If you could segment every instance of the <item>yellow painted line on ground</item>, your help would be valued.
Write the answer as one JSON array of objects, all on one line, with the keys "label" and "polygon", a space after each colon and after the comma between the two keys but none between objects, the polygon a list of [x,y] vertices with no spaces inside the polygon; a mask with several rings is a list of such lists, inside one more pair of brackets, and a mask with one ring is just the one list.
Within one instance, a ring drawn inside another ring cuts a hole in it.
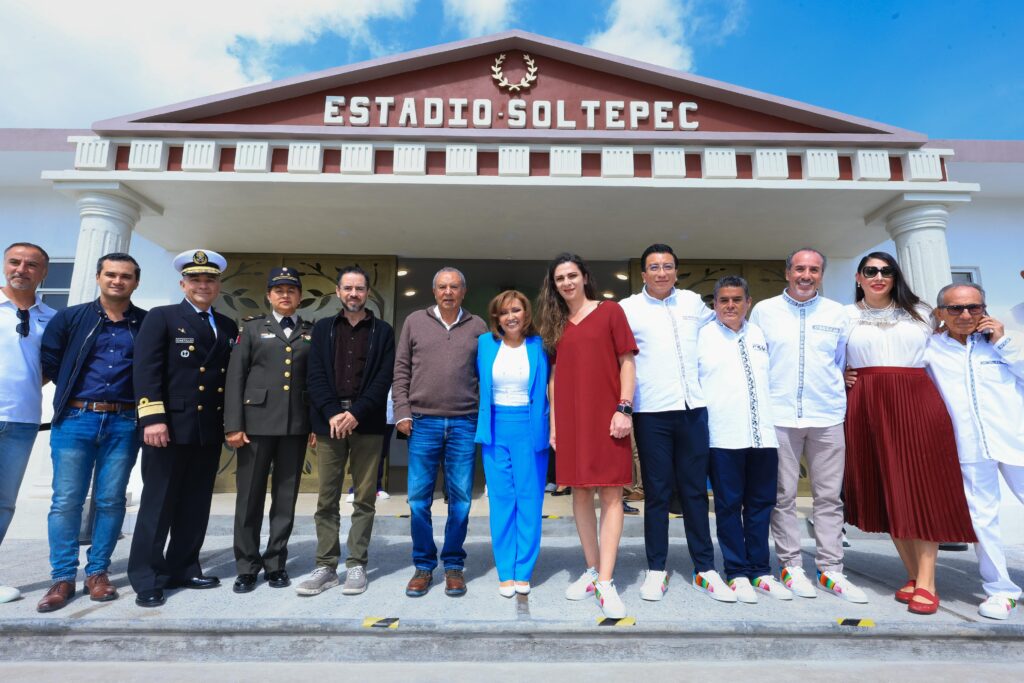
[{"label": "yellow painted line on ground", "polygon": [[599,626],[636,626],[636,617],[627,617],[616,619],[603,617],[600,617],[596,620]]},{"label": "yellow painted line on ground", "polygon": [[875,627],[875,622],[870,619],[839,618],[837,622],[840,626],[861,627],[866,628]]},{"label": "yellow painted line on ground", "polygon": [[384,628],[393,630],[399,628],[399,618],[395,617],[366,617],[361,625],[365,628]]},{"label": "yellow painted line on ground", "polygon": [[560,515],[542,515],[542,519],[560,519]]}]

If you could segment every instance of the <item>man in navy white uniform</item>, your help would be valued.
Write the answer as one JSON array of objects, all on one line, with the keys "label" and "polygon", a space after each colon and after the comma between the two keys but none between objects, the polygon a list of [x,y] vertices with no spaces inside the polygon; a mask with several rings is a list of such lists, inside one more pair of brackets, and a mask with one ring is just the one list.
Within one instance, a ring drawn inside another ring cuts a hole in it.
[{"label": "man in navy white uniform", "polygon": [[718,280],[714,288],[714,309],[718,321],[701,329],[697,345],[699,378],[707,402],[710,442],[710,471],[714,494],[717,533],[728,584],[740,602],[757,603],[759,594],[790,601],[793,594],[771,575],[768,537],[772,510],[775,505],[778,462],[776,437],[769,398],[769,355],[763,333],[757,326],[746,321],[751,302],[747,281],[738,276],[727,276]]},{"label": "man in navy white uniform", "polygon": [[777,500],[771,523],[783,583],[800,598],[815,598],[816,590],[804,572],[801,550],[801,526],[797,516],[796,501],[801,456],[806,459],[812,494],[812,518],[816,543],[816,586],[854,603],[868,602],[865,593],[843,574],[842,530],[844,519],[844,505],[841,497],[845,468],[845,435],[846,394],[843,376],[846,342],[846,317],[842,305],[821,295],[819,291],[826,264],[825,256],[813,248],[801,248],[787,256],[785,275],[788,284],[782,294],[756,304],[749,320],[763,330],[769,350],[772,410],[779,442]]},{"label": "man in navy white uniform", "polygon": [[648,571],[640,592],[641,599],[659,601],[668,586],[667,559],[669,542],[669,507],[674,489],[678,491],[682,505],[685,536],[693,568],[691,585],[717,600],[735,602],[735,596],[714,569],[714,550],[711,538],[707,489],[708,465],[708,419],[705,398],[698,379],[696,345],[699,328],[714,320],[714,314],[696,293],[676,288],[677,259],[670,245],[651,244],[641,256],[643,291],[620,302],[638,345],[633,420],[645,491],[644,531]]},{"label": "man in navy white uniform", "polygon": [[139,607],[157,607],[165,603],[165,588],[207,589],[220,585],[218,577],[202,575],[199,559],[208,524],[213,488],[224,438],[224,389],[229,355],[238,330],[233,320],[211,308],[220,291],[220,278],[227,261],[218,253],[195,249],[181,253],[174,260],[184,297],[180,303],[150,309],[135,340],[133,382],[143,443],[142,464],[143,489],[129,557],[128,574]]},{"label": "man in navy white uniform", "polygon": [[986,314],[984,289],[974,284],[951,284],[939,291],[935,314],[945,327],[944,333],[931,337],[925,353],[925,361],[952,418],[967,501],[978,542],[975,546],[986,599],[979,607],[979,615],[994,619],[1007,619],[1021,596],[1021,588],[1009,577],[999,526],[1000,476],[1014,495],[1024,503],[1024,344],[1019,337],[1007,334],[1002,323]]}]

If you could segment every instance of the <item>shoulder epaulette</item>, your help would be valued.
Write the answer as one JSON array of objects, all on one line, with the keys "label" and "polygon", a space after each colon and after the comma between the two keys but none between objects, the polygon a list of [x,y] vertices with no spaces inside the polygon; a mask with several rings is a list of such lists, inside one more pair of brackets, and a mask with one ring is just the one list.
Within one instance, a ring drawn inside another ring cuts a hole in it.
[{"label": "shoulder epaulette", "polygon": [[266,317],[266,314],[260,313],[261,314],[256,314],[242,318],[241,322],[245,323],[254,320],[262,319]]}]

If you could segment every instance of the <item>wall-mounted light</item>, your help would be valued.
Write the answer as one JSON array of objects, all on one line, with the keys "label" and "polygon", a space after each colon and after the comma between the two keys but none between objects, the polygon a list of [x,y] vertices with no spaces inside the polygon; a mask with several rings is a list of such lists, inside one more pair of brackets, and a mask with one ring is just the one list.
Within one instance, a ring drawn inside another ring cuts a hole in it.
[{"label": "wall-mounted light", "polygon": [[396,276],[399,277],[404,277],[404,276],[408,275],[408,270],[404,268],[401,268],[396,271]]},{"label": "wall-mounted light", "polygon": [[409,297],[415,296],[416,294],[417,293],[415,289],[408,289],[404,291],[404,296]]},{"label": "wall-mounted light", "polygon": [[627,281],[629,278],[628,274],[623,272],[618,272],[614,274],[616,278],[622,281]]},{"label": "wall-mounted light", "polygon": [[606,299],[612,299],[616,296],[615,295],[612,291],[607,291],[603,292],[603,297]]}]

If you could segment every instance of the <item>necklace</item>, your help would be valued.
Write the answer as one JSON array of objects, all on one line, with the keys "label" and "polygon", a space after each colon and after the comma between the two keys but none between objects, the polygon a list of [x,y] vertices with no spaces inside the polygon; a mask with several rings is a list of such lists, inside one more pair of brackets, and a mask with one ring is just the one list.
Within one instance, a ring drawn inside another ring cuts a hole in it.
[{"label": "necklace", "polygon": [[908,314],[900,308],[897,307],[894,300],[890,300],[889,304],[881,308],[874,308],[870,306],[863,299],[856,304],[860,311],[859,324],[863,324],[872,325],[884,329],[893,327],[901,321],[910,318]]}]

